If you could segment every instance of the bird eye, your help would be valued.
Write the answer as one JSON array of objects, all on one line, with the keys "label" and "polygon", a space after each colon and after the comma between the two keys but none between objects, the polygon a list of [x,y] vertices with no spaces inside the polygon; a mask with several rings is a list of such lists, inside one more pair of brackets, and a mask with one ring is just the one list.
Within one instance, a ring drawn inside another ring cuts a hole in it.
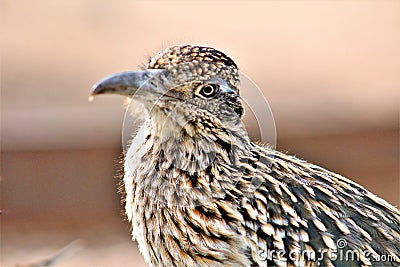
[{"label": "bird eye", "polygon": [[209,98],[215,96],[219,91],[219,85],[213,84],[207,84],[200,86],[198,90],[197,89],[197,94],[198,94],[206,98]]}]

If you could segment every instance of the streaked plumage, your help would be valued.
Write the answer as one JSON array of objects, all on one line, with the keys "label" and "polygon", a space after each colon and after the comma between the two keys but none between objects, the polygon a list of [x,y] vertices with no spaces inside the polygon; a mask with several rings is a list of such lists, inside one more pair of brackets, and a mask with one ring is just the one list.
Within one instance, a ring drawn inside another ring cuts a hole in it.
[{"label": "streaked plumage", "polygon": [[[242,123],[243,108],[239,95],[240,86],[237,66],[228,56],[212,48],[185,45],[171,47],[161,52],[151,59],[145,70],[137,72],[128,72],[109,77],[97,84],[92,90],[92,94],[115,93],[131,96],[145,107],[147,119],[125,156],[125,174],[123,180],[125,188],[126,213],[132,224],[132,235],[137,241],[145,260],[152,266],[314,266],[400,266],[400,211],[349,179],[294,157],[257,144],[250,140]],[[372,262],[373,256],[389,255],[392,261]],[[345,260],[339,253],[354,252],[359,257]],[[305,252],[304,257],[296,258],[296,253]],[[329,254],[336,251],[336,258]]]}]

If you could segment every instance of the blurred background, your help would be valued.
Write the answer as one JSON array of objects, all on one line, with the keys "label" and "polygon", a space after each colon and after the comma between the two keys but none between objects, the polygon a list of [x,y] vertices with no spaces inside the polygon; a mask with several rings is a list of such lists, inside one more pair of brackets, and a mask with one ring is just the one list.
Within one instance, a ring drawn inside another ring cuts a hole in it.
[{"label": "blurred background", "polygon": [[1,266],[34,263],[53,255],[72,240],[80,240],[68,257],[61,260],[55,266],[145,266],[135,244],[130,241],[129,226],[122,217],[114,166],[121,154],[121,130],[124,113],[123,98],[116,96],[97,97],[93,103],[88,103],[88,91],[97,80],[110,73],[138,68],[160,49],[175,44],[187,43],[208,45],[218,48],[234,59],[242,71],[260,87],[271,106],[276,122],[278,148],[349,177],[395,205],[399,205],[399,162],[400,2],[396,1],[200,1],[123,1],[89,0],[85,1],[17,0],[1,0],[0,4],[1,40]]}]

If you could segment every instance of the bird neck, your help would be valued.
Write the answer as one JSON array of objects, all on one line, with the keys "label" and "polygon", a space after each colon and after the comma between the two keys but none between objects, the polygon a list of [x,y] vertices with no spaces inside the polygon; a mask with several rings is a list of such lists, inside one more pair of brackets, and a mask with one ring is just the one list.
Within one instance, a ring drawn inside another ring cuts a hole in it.
[{"label": "bird neck", "polygon": [[147,134],[147,148],[151,145],[152,149],[166,156],[166,161],[173,159],[178,168],[189,171],[197,171],[202,170],[209,166],[217,159],[223,160],[227,164],[236,164],[238,159],[244,155],[249,155],[250,140],[241,119],[223,122],[214,119],[200,120],[195,117],[188,119],[180,120],[176,120],[176,116],[163,117],[161,120],[152,116],[148,116],[145,122],[145,127]]},{"label": "bird neck", "polygon": [[[242,158],[248,158],[250,146],[246,144],[247,140],[238,134],[232,134],[222,131],[213,131],[205,136],[201,132],[196,134],[190,133],[182,128],[181,132],[169,132],[170,135],[161,136],[158,131],[159,127],[154,120],[149,117],[137,135],[126,155],[125,168],[126,174],[124,179],[126,186],[127,196],[147,197],[149,206],[155,205],[160,207],[169,206],[195,206],[208,203],[223,196],[219,196],[218,192],[224,193],[236,183],[240,176],[231,175],[232,171]],[[130,206],[126,210],[129,215]],[[172,129],[176,128],[168,126]]]}]

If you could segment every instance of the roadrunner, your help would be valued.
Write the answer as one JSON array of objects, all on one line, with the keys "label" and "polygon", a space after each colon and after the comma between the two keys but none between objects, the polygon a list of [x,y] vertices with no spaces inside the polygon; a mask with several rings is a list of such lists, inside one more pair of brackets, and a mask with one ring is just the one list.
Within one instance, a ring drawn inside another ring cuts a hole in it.
[{"label": "roadrunner", "polygon": [[125,156],[123,182],[124,186],[126,214],[132,225],[132,236],[138,243],[145,260],[152,266],[376,266],[400,266],[400,212],[396,208],[345,177],[294,157],[257,144],[250,140],[241,119],[245,112],[239,94],[240,84],[237,65],[226,54],[209,47],[184,45],[170,47],[153,57],[143,70],[123,72],[106,77],[92,88],[91,95],[110,93],[124,95],[141,104],[146,112],[146,119],[142,127],[143,138],[137,136],[132,142]]}]

